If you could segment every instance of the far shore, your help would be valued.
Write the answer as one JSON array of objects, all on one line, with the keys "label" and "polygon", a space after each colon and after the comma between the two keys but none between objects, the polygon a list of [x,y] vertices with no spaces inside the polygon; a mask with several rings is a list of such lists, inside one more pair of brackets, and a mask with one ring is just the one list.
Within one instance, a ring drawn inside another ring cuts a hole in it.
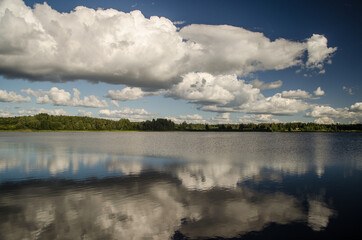
[{"label": "far shore", "polygon": [[47,132],[54,132],[75,133],[97,132],[178,132],[193,133],[197,132],[199,133],[203,132],[208,133],[214,132],[215,133],[256,133],[290,133],[309,133],[313,132],[324,133],[361,133],[362,131],[358,130],[333,131],[327,131],[323,130],[317,131],[294,131],[296,130],[290,131],[272,131],[274,132],[268,131],[237,131],[229,130],[231,131],[225,130],[226,131],[216,130],[42,130],[22,129],[18,129],[14,130],[0,130],[0,134],[2,132],[15,132],[26,133]]}]

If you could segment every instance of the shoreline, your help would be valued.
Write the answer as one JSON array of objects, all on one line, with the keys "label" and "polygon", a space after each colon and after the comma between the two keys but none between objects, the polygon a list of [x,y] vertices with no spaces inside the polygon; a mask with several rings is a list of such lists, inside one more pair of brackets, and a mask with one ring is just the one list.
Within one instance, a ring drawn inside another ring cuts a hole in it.
[{"label": "shoreline", "polygon": [[310,133],[314,132],[323,133],[362,133],[362,131],[354,130],[332,131],[322,131],[324,130],[316,131],[294,131],[296,130],[290,131],[236,131],[238,130],[232,131],[208,130],[40,130],[24,129],[21,129],[17,130],[0,130],[0,134],[2,132],[19,132],[23,133],[42,132],[64,132],[75,133],[96,132],[196,132],[200,133],[204,132],[225,133],[275,133]]}]

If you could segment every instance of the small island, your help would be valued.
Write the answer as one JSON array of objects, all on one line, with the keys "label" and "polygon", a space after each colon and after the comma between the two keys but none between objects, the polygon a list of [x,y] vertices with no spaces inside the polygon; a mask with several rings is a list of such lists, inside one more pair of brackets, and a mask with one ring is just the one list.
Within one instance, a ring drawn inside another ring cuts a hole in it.
[{"label": "small island", "polygon": [[203,124],[189,123],[185,122],[178,124],[168,119],[161,118],[139,122],[132,122],[128,119],[113,120],[89,117],[71,116],[55,116],[43,113],[32,116],[6,117],[0,117],[0,131],[207,131],[240,132],[362,132],[362,124],[328,124],[306,123],[299,122],[285,123],[258,123],[222,124]]}]

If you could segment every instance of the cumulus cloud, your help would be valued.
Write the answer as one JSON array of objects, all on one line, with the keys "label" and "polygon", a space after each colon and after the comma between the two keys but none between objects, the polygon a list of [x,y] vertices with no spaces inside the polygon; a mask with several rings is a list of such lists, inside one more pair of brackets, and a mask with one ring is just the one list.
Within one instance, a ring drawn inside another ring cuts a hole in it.
[{"label": "cumulus cloud", "polygon": [[180,33],[183,38],[198,44],[198,48],[191,53],[191,63],[198,67],[197,70],[216,74],[232,74],[245,75],[251,72],[262,70],[278,70],[283,69],[300,64],[301,62],[300,58],[306,49],[303,43],[289,41],[284,39],[279,39],[272,41],[259,32],[253,32],[242,28],[225,25],[214,26],[206,25],[192,24],[181,29]]},{"label": "cumulus cloud", "polygon": [[238,80],[236,75],[219,75],[215,76],[208,73],[199,72],[197,73],[190,73],[184,76],[182,81],[171,88],[166,95],[175,98],[185,99],[193,103],[225,105],[230,106],[238,106],[250,101],[253,101],[261,95],[259,89],[253,88],[252,84],[247,84],[242,80]]},{"label": "cumulus cloud", "polygon": [[79,110],[78,111],[78,116],[84,116],[91,117],[92,116],[92,112],[88,112],[82,109],[81,109]]},{"label": "cumulus cloud", "polygon": [[32,108],[28,109],[24,109],[16,111],[7,111],[0,109],[0,117],[5,117],[22,116],[29,116],[36,115],[42,113],[46,113],[50,115],[69,115],[65,110],[61,109],[53,109],[35,108]]},{"label": "cumulus cloud", "polygon": [[230,113],[221,113],[217,114],[214,118],[213,116],[211,120],[217,124],[229,124],[233,123],[233,122],[230,117]]},{"label": "cumulus cloud", "polygon": [[239,80],[236,75],[212,75],[208,73],[199,72],[186,74],[180,83],[174,85],[166,94],[166,96],[176,98],[185,99],[192,103],[199,104],[199,110],[221,112],[234,112],[257,113],[273,114],[288,115],[303,111],[309,108],[309,104],[301,100],[283,98],[282,94],[278,93],[273,96],[265,98],[260,92],[260,89],[254,88],[251,84],[247,84],[244,80]]},{"label": "cumulus cloud", "polygon": [[322,117],[315,120],[314,122],[318,124],[333,124],[335,123],[334,120],[326,116],[324,117]]},{"label": "cumulus cloud", "polygon": [[236,74],[240,76],[262,70],[278,70],[303,64],[301,57],[307,49],[309,55],[307,66],[320,68],[337,48],[327,48],[327,39],[323,36],[315,34],[305,42],[295,42],[280,38],[273,41],[258,32],[253,32],[242,28],[225,25],[217,26],[192,24],[179,29],[168,18],[153,16],[146,19],[139,10],[126,13],[112,9],[93,9],[79,6],[69,13],[58,12],[45,3],[35,5],[33,9],[26,6],[22,0],[2,0],[0,6],[0,74],[10,78],[22,78],[37,81],[48,81],[59,82],[83,79],[92,82],[105,82],[115,84],[124,84],[136,87],[164,88],[178,82],[181,76],[194,71],[208,72],[215,75],[224,74]]},{"label": "cumulus cloud", "polygon": [[269,89],[273,89],[281,87],[283,83],[281,80],[276,81],[268,83],[266,83],[257,79],[254,80],[249,83],[255,88],[261,89],[262,90]]},{"label": "cumulus cloud", "polygon": [[240,117],[238,117],[238,121],[241,123],[278,123],[281,121],[272,117],[274,116],[270,114],[253,114],[251,115],[247,115]]},{"label": "cumulus cloud", "polygon": [[143,121],[151,119],[155,117],[155,114],[150,113],[143,109],[134,109],[126,107],[121,110],[114,110],[104,109],[99,111],[99,116],[101,117],[113,119],[119,119],[123,118],[128,119],[131,121]]},{"label": "cumulus cloud", "polygon": [[283,98],[281,93],[278,93],[270,97],[264,98],[258,101],[252,102],[244,107],[244,112],[255,113],[260,113],[280,115],[290,115],[298,113],[306,110],[310,108],[309,104],[301,100],[297,99],[293,99]]},{"label": "cumulus cloud", "polygon": [[362,103],[358,102],[350,106],[350,108],[347,107],[343,108],[335,108],[328,106],[320,105],[322,106],[315,106],[313,107],[311,112],[306,113],[306,116],[310,117],[321,118],[319,119],[315,120],[322,123],[323,121],[327,122],[331,122],[330,120],[331,118],[342,119],[354,119],[357,121],[362,118],[362,109],[361,107]]},{"label": "cumulus cloud", "polygon": [[315,68],[320,69],[321,74],[325,73],[325,71],[323,68],[325,60],[326,61],[330,63],[330,59],[332,55],[337,49],[337,47],[327,47],[327,43],[328,41],[326,37],[322,35],[317,34],[313,34],[311,38],[308,39],[306,45],[307,45],[308,55],[308,59],[306,63],[307,68]]},{"label": "cumulus cloud", "polygon": [[34,115],[42,113],[46,113],[50,115],[70,115],[67,112],[62,109],[53,109],[35,108],[31,108],[29,109],[24,110],[20,110],[16,113],[19,115],[26,115],[26,116],[30,115]]},{"label": "cumulus cloud", "polygon": [[161,89],[160,91],[148,92],[143,91],[141,88],[135,87],[127,87],[121,90],[109,90],[107,94],[103,97],[109,98],[113,100],[125,101],[132,100],[137,100],[142,98],[146,96],[160,95],[163,91]]},{"label": "cumulus cloud", "polygon": [[354,112],[362,112],[362,102],[356,102],[355,104],[351,105],[350,110]]},{"label": "cumulus cloud", "polygon": [[96,10],[79,6],[69,13],[59,13],[46,4],[36,4],[33,10],[19,0],[4,0],[0,6],[0,41],[1,63],[0,68],[2,74],[8,77],[21,77],[36,80],[65,81],[77,79],[83,79],[93,82],[101,81],[118,84],[123,83],[133,85],[162,85],[174,78],[178,75],[181,60],[187,55],[190,43],[183,42],[175,26],[169,19],[153,16],[149,19],[145,18],[139,10],[126,13],[112,9],[105,10],[101,9]]},{"label": "cumulus cloud", "polygon": [[40,89],[36,91],[30,89],[20,90],[29,95],[35,96],[38,104],[51,104],[57,106],[73,106],[86,107],[101,108],[108,107],[107,101],[103,100],[99,100],[95,95],[86,96],[82,99],[80,99],[80,92],[77,88],[73,88],[73,95],[69,92],[68,92],[63,89],[59,89],[56,87],[52,87],[49,91],[45,91]]},{"label": "cumulus cloud", "polygon": [[181,115],[177,118],[173,117],[166,117],[166,119],[168,119],[176,123],[180,123],[184,122],[184,121],[188,123],[205,124],[207,123],[205,119],[202,118],[204,117],[198,114],[194,114],[192,115]]},{"label": "cumulus cloud", "polygon": [[203,106],[199,108],[205,111],[226,112],[239,112],[250,113],[263,114],[286,115],[292,115],[306,110],[310,108],[310,104],[298,99],[291,99],[283,98],[280,92],[266,99],[263,95],[259,100],[245,104],[241,106],[237,107],[226,107],[213,105]]},{"label": "cumulus cloud", "polygon": [[19,95],[12,91],[8,92],[5,90],[1,90],[0,88],[0,102],[12,102],[16,103],[29,102],[31,101],[30,97],[24,97],[20,95]]},{"label": "cumulus cloud", "polygon": [[324,117],[346,118],[350,118],[352,117],[347,108],[338,108],[336,109],[332,107],[328,106],[323,106],[323,105],[321,106],[315,106],[312,110],[312,111],[306,114],[307,116],[311,117],[315,117],[319,118]]},{"label": "cumulus cloud", "polygon": [[12,117],[13,115],[14,114],[8,111],[6,111],[2,109],[0,109],[0,117]]},{"label": "cumulus cloud", "polygon": [[295,99],[302,98],[307,99],[312,98],[312,95],[309,93],[303,90],[299,89],[295,90],[283,91],[281,94],[281,96],[284,98],[288,98]]},{"label": "cumulus cloud", "polygon": [[322,96],[326,93],[320,88],[322,87],[319,87],[313,92],[315,96]]}]

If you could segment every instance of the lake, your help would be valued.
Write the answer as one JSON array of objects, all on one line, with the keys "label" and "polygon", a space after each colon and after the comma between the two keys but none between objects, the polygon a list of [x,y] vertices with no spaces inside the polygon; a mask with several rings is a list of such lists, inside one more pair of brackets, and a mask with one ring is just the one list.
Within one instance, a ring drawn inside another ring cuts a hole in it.
[{"label": "lake", "polygon": [[41,132],[37,133],[1,132],[0,137],[0,239],[301,239],[362,239],[362,133],[270,133],[150,132]]}]

